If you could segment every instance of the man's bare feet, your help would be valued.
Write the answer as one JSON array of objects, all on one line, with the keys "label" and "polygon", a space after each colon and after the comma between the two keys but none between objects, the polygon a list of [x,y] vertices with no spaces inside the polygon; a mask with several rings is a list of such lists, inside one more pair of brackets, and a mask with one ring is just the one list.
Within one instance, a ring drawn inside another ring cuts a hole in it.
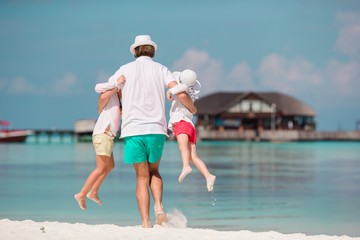
[{"label": "man's bare feet", "polygon": [[81,197],[79,194],[75,194],[74,197],[78,203],[80,207],[82,210],[86,210],[86,206],[85,197]]},{"label": "man's bare feet", "polygon": [[154,206],[156,220],[156,224],[161,225],[162,225],[162,224],[167,222],[167,219],[165,213],[163,209],[163,206],[162,205],[159,207]]},{"label": "man's bare feet", "polygon": [[146,219],[148,220],[143,220],[142,223],[141,227],[144,228],[152,228],[153,226],[152,227],[150,219]]},{"label": "man's bare feet", "polygon": [[182,171],[178,179],[179,182],[181,183],[186,176],[190,173],[191,173],[192,170],[190,166],[187,167],[182,169]]},{"label": "man's bare feet", "polygon": [[206,179],[207,183],[207,187],[208,191],[209,192],[213,191],[214,181],[215,183],[216,177],[217,176],[211,175],[207,178]]},{"label": "man's bare feet", "polygon": [[92,195],[90,192],[86,195],[87,197],[88,198],[101,206],[102,206],[102,203],[99,199],[97,195]]}]

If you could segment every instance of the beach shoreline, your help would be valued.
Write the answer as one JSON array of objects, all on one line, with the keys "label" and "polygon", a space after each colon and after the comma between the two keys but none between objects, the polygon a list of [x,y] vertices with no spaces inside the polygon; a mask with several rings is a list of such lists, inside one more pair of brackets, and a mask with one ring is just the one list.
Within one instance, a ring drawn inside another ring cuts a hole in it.
[{"label": "beach shoreline", "polygon": [[167,227],[157,227],[149,229],[144,229],[138,226],[119,226],[112,224],[105,224],[93,225],[81,223],[51,222],[47,221],[43,222],[37,222],[30,220],[18,221],[14,221],[7,219],[0,219],[0,239],[12,240],[27,239],[27,240],[44,239],[56,240],[61,239],[81,239],[96,240],[100,239],[104,240],[121,239],[148,239],[146,240],[170,239],[174,240],[181,239],[205,239],[209,240],[216,239],[228,239],[246,240],[250,239],[257,240],[273,239],[288,240],[305,240],[309,239],[330,240],[345,240],[349,239],[356,240],[360,240],[360,237],[340,236],[318,235],[307,235],[302,233],[286,234],[273,231],[265,232],[252,232],[247,230],[233,231],[220,231],[209,229],[179,228]]}]

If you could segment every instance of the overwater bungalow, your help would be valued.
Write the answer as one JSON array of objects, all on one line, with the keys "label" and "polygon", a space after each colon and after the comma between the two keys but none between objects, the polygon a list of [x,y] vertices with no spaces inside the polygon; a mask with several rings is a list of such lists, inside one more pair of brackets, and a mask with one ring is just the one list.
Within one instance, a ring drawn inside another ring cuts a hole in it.
[{"label": "overwater bungalow", "polygon": [[76,136],[78,142],[91,142],[92,140],[92,134],[96,123],[96,119],[81,119],[83,120],[79,120],[74,123],[74,132]]},{"label": "overwater bungalow", "polygon": [[245,138],[254,139],[267,132],[283,132],[289,130],[289,132],[300,131],[310,131],[315,130],[316,124],[314,117],[318,114],[312,108],[299,100],[285,94],[276,92],[217,92],[201,98],[195,102],[197,109],[197,122],[196,126],[200,132],[201,138],[212,138],[216,139],[223,138],[238,139]]},{"label": "overwater bungalow", "polygon": [[202,125],[211,129],[224,130],[228,129],[249,130],[268,130],[298,129],[313,130],[315,127],[314,117],[318,114],[312,108],[299,100],[287,95],[281,93],[271,92],[219,92],[200,98],[195,104],[198,110],[197,115],[198,119],[197,126]]}]

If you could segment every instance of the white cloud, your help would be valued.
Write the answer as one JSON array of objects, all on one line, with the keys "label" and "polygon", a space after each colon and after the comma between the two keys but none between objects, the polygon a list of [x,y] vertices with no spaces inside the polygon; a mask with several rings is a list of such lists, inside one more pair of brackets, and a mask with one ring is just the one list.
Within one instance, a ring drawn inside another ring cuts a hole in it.
[{"label": "white cloud", "polygon": [[6,85],[6,81],[4,80],[0,80],[0,90],[4,89]]},{"label": "white cloud", "polygon": [[208,52],[195,49],[188,49],[181,58],[176,61],[175,62],[172,68],[175,71],[182,71],[186,69],[190,69],[196,72],[199,80],[202,86],[201,94],[208,93],[215,91],[219,89],[220,82],[223,78],[223,69],[221,61],[217,60],[211,58]]},{"label": "white cloud", "polygon": [[304,91],[313,86],[317,86],[321,84],[323,80],[322,74],[317,71],[312,63],[300,57],[298,58],[289,60],[282,56],[275,53],[265,57],[261,63],[259,68],[257,74],[260,80],[260,84],[265,87],[278,91],[287,92],[299,92]]},{"label": "white cloud", "polygon": [[203,84],[202,93],[206,93],[225,90],[232,91],[267,90],[278,91],[291,94],[314,93],[321,90],[323,95],[332,96],[360,96],[360,14],[349,12],[338,12],[334,21],[338,27],[338,37],[334,46],[335,51],[349,56],[349,60],[339,60],[335,58],[330,59],[324,68],[318,68],[310,61],[300,56],[295,58],[291,58],[275,53],[265,56],[260,63],[258,69],[253,69],[244,61],[236,64],[230,72],[225,72],[222,62],[211,57],[208,52],[195,49],[190,49],[185,52],[181,58],[174,62],[173,69],[181,71],[187,67],[197,72],[199,79]]},{"label": "white cloud", "polygon": [[227,76],[227,80],[229,84],[229,90],[239,89],[244,91],[253,90],[255,89],[255,87],[252,76],[252,71],[250,67],[247,63],[246,61],[242,61],[241,63],[237,64]]},{"label": "white cloud", "polygon": [[77,81],[77,79],[75,75],[71,73],[67,73],[64,77],[55,82],[54,87],[53,85],[52,92],[55,94],[67,94],[72,92],[73,88],[73,87]]},{"label": "white cloud", "polygon": [[191,69],[197,73],[198,78],[202,85],[201,94],[206,94],[217,91],[227,90],[238,91],[242,91],[246,88],[253,87],[251,76],[251,70],[247,63],[244,61],[235,66],[230,73],[226,73],[223,67],[222,61],[211,58],[208,52],[195,49],[188,49],[183,55],[180,59],[176,60],[172,68],[175,71],[182,71],[185,69]]},{"label": "white cloud", "polygon": [[182,69],[186,68],[190,68],[197,69],[203,67],[203,66],[208,64],[211,60],[211,59],[209,55],[206,51],[202,51],[195,49],[188,49],[179,60],[175,61],[174,66],[172,67]]},{"label": "white cloud", "polygon": [[[337,96],[354,95],[359,95],[360,83],[360,63],[359,58],[343,63],[333,59],[329,61],[326,67],[323,69],[316,68],[314,64],[302,57],[290,59],[278,54],[274,53],[264,57],[256,71],[252,70],[246,61],[243,61],[234,66],[230,72],[226,72],[223,67],[222,62],[211,57],[208,52],[194,49],[189,49],[173,64],[173,69],[181,71],[187,68],[194,70],[197,74],[202,85],[201,94],[206,94],[218,91],[259,91],[264,90],[269,91],[278,91],[295,95],[312,92],[321,91],[329,96],[333,95]],[[259,83],[254,82],[256,76]]]},{"label": "white cloud", "polygon": [[337,52],[345,54],[351,57],[359,56],[360,52],[360,14],[351,12],[338,12],[336,18],[336,24],[340,26],[339,31],[339,35],[336,42],[335,47],[334,47]]},{"label": "white cloud", "polygon": [[17,77],[10,81],[7,85],[7,90],[9,93],[16,94],[24,94],[22,93],[29,94],[33,94],[35,91],[35,87],[30,83],[25,80],[25,78],[21,77]]},{"label": "white cloud", "polygon": [[291,58],[275,53],[265,56],[260,63],[258,69],[252,69],[245,60],[237,64],[230,72],[225,72],[222,62],[211,57],[208,52],[194,49],[190,49],[185,52],[181,58],[176,61],[173,66],[174,70],[181,70],[189,68],[197,72],[200,81],[204,83],[202,91],[211,92],[225,90],[232,91],[267,90],[278,91],[286,93],[298,95],[299,94],[319,91],[328,96],[360,96],[360,14],[351,12],[338,12],[334,21],[338,27],[338,37],[334,46],[335,51],[346,55],[350,57],[348,61],[341,61],[334,58],[329,60],[324,68],[318,68],[310,61],[300,56],[296,58]]},{"label": "white cloud", "polygon": [[[71,94],[75,93],[74,86],[77,82],[77,79],[75,75],[71,73],[68,73],[62,78],[54,82],[49,82],[45,85],[35,85],[27,80],[23,77],[17,77],[13,79],[9,80],[5,79],[0,81],[0,91],[3,90],[10,94],[23,94],[40,95],[44,96],[49,95],[62,95]],[[77,90],[77,94],[82,91]]]},{"label": "white cloud", "polygon": [[97,75],[96,83],[98,83],[107,82],[108,80],[111,76],[111,75],[102,71],[101,71],[99,72],[98,73],[98,77]]},{"label": "white cloud", "polygon": [[335,22],[339,28],[337,41],[334,47],[335,51],[349,56],[349,60],[344,62],[334,59],[330,60],[324,74],[329,83],[335,90],[337,94],[344,96],[360,96],[360,14],[352,12],[343,12],[339,11],[336,16]]},{"label": "white cloud", "polygon": [[325,72],[325,76],[328,82],[335,92],[343,96],[360,94],[360,61],[350,61],[346,63],[342,63],[338,61],[333,59],[329,63],[327,68]]}]

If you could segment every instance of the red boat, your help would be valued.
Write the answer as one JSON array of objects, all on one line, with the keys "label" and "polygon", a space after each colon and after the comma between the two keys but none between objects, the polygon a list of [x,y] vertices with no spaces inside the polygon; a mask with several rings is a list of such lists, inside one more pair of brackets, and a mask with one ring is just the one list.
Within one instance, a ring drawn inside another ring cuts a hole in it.
[{"label": "red boat", "polygon": [[1,127],[10,125],[10,123],[6,121],[0,121],[0,142],[24,142],[28,136],[33,134],[33,132],[29,130],[17,130],[1,129]]}]

